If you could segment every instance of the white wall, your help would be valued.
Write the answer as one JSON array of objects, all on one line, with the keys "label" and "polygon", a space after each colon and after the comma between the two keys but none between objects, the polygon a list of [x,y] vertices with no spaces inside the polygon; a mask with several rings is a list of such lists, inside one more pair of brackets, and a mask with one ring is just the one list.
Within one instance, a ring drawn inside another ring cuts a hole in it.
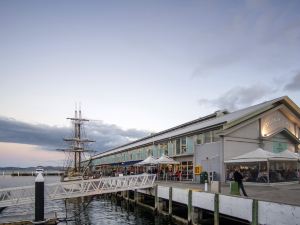
[{"label": "white wall", "polygon": [[226,136],[235,137],[239,137],[251,139],[257,140],[259,137],[259,121],[257,118],[257,120],[251,123],[244,126],[237,130],[231,133]]},{"label": "white wall", "polygon": [[247,142],[246,140],[242,140],[227,138],[225,138],[224,145],[224,161],[232,159],[234,157],[250,152],[256,150],[259,146],[259,142]]},{"label": "white wall", "polygon": [[[268,225],[300,225],[300,207],[291,205],[262,201],[258,201],[258,220],[259,224]],[[239,197],[235,196],[231,196],[219,194],[219,212],[223,214],[246,220],[250,222],[252,221],[252,199]],[[215,194],[204,192],[200,192],[192,191],[192,206],[213,211],[214,211],[214,200]],[[188,205],[188,189],[177,188],[173,188],[173,201],[175,201],[184,204]],[[169,187],[158,186],[158,197],[168,200],[169,198]],[[139,189],[138,192],[154,195],[154,189]]]},{"label": "white wall", "polygon": [[199,145],[196,145],[195,150],[195,165],[202,165],[203,169],[203,171],[207,171],[209,172],[213,171],[217,172],[218,178],[219,178],[221,172],[220,161],[221,146],[222,147],[220,140],[219,142],[208,143]]},{"label": "white wall", "polygon": [[300,208],[299,206],[295,206],[283,204],[268,202],[263,201],[259,201],[258,206],[258,220],[259,224],[274,225],[300,225]]}]

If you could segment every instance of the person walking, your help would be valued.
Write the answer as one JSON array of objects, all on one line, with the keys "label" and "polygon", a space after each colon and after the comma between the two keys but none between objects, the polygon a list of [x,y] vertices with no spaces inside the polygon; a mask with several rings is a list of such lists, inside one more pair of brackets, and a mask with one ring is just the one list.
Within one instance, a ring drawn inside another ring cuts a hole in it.
[{"label": "person walking", "polygon": [[248,196],[244,188],[243,181],[243,177],[241,173],[240,172],[238,167],[236,167],[235,170],[234,175],[233,173],[234,181],[238,183],[239,190],[241,189],[243,193],[244,196],[248,197]]}]

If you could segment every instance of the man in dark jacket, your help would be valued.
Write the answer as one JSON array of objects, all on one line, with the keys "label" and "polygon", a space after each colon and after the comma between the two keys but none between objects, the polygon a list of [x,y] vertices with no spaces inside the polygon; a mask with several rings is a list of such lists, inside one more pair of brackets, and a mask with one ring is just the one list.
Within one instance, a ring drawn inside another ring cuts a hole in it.
[{"label": "man in dark jacket", "polygon": [[241,189],[244,195],[244,196],[248,196],[247,195],[244,188],[243,184],[242,180],[243,182],[243,177],[241,173],[240,172],[238,167],[236,167],[235,170],[234,175],[233,173],[234,181],[238,183],[239,190]]}]

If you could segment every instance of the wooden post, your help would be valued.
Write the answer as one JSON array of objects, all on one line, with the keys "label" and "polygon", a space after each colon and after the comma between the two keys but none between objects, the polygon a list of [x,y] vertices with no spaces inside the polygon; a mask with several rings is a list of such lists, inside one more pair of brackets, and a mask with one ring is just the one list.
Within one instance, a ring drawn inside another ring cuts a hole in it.
[{"label": "wooden post", "polygon": [[258,225],[258,201],[257,199],[253,199],[252,206],[252,221],[251,225]]},{"label": "wooden post", "polygon": [[138,193],[136,188],[134,191],[134,202],[137,203],[138,201]]},{"label": "wooden post", "polygon": [[215,194],[214,203],[214,225],[219,225],[219,194]]},{"label": "wooden post", "polygon": [[189,190],[188,193],[188,224],[192,224],[192,217],[193,219],[192,210],[192,190]]},{"label": "wooden post", "polygon": [[155,185],[155,211],[158,211],[159,204],[158,191],[158,185]]},{"label": "wooden post", "polygon": [[173,190],[172,192],[172,187],[169,187],[169,216],[172,216],[172,196]]}]

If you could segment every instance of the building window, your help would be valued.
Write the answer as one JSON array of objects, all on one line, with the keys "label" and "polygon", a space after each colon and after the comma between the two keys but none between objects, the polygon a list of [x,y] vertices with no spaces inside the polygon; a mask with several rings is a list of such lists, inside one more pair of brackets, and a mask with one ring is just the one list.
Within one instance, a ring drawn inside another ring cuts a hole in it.
[{"label": "building window", "polygon": [[211,131],[207,132],[206,132],[202,135],[204,135],[204,143],[210,143],[211,141]]},{"label": "building window", "polygon": [[159,145],[160,151],[160,155],[165,154],[163,155],[168,155],[168,145],[165,141],[165,143],[163,143]]},{"label": "building window", "polygon": [[176,155],[180,155],[181,145],[180,147],[181,143],[180,145],[180,139],[176,139]]},{"label": "building window", "polygon": [[212,131],[212,136],[213,140],[211,141],[215,142],[220,141],[220,136],[216,133],[219,131],[216,130],[214,131]]},{"label": "building window", "polygon": [[203,144],[204,142],[204,135],[202,134],[198,134],[196,137],[196,144]]},{"label": "building window", "polygon": [[186,141],[186,137],[182,138],[181,139],[181,152],[182,154],[186,153],[187,148]]}]

